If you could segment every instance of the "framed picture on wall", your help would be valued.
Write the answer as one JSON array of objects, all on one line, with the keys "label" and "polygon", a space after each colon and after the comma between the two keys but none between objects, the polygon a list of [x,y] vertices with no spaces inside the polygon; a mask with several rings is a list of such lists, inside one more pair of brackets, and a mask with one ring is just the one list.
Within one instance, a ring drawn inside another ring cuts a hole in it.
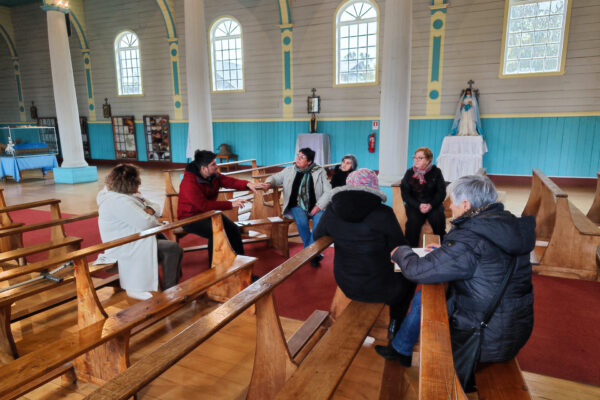
[{"label": "framed picture on wall", "polygon": [[169,119],[168,115],[156,115],[154,116],[143,116],[144,124],[146,145],[147,157],[149,161],[171,161],[170,131],[169,130]]},{"label": "framed picture on wall", "polygon": [[113,131],[114,141],[116,160],[137,160],[137,148],[135,130],[135,121],[133,116],[111,116]]}]

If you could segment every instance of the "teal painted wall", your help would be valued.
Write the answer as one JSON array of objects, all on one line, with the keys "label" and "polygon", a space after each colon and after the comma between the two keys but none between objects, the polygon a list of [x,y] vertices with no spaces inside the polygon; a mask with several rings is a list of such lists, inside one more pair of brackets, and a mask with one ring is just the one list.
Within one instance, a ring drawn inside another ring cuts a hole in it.
[{"label": "teal painted wall", "polygon": [[[309,121],[276,121],[274,122],[219,122],[213,123],[213,134],[215,148],[222,143],[232,144],[232,150],[241,159],[256,158],[259,165],[269,165],[293,160],[296,140],[296,136],[300,133],[305,133],[309,131]],[[375,153],[367,153],[368,136],[371,132],[372,121],[318,121],[318,133],[326,133],[330,135],[331,155],[332,162],[339,162],[344,155],[349,153],[356,154],[360,167],[378,169],[378,146]]]},{"label": "teal painted wall", "polygon": [[[538,168],[550,176],[581,177],[595,177],[600,168],[600,116],[585,117],[486,118],[481,120],[489,152],[484,157],[483,163],[489,174],[512,175],[530,175],[533,168]],[[241,159],[256,158],[259,165],[274,164],[293,160],[296,135],[308,131],[308,121],[264,121],[260,122],[213,122],[214,148],[223,143],[230,144],[234,153]],[[367,139],[371,131],[372,121],[318,121],[318,131],[330,135],[333,162],[337,162],[347,153],[356,154],[360,167],[378,169],[379,133],[377,133],[376,153],[367,153]],[[452,120],[448,119],[410,120],[408,155],[413,154],[415,149],[422,146],[430,147],[434,153],[434,158],[438,157],[443,138],[450,130]],[[114,159],[115,155],[110,124],[99,124],[89,123],[92,159]],[[185,162],[188,123],[171,123],[171,141],[173,162]],[[136,128],[139,161],[147,161],[144,150],[143,124],[137,123]]]},{"label": "teal painted wall", "polygon": [[[483,164],[488,174],[509,175],[531,175],[532,168],[538,168],[549,176],[578,177],[596,177],[596,172],[600,170],[600,117],[592,116],[590,117],[546,117],[524,118],[482,118],[482,127],[488,150],[483,159]],[[451,128],[452,120],[410,120],[409,154],[413,154],[416,148],[423,146],[430,147],[434,154],[434,159],[438,157],[443,138]]]},{"label": "teal painted wall", "polygon": [[90,147],[91,157],[93,159],[102,159],[115,160],[115,152],[113,139],[112,126],[111,124],[101,123],[96,123],[88,122],[88,127]]}]

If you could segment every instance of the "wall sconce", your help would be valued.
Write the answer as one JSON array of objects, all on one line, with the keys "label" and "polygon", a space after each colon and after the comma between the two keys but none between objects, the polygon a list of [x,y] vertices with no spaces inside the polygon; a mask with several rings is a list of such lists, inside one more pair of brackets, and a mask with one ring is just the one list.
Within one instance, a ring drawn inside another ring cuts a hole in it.
[{"label": "wall sconce", "polygon": [[32,120],[37,120],[38,117],[37,108],[34,104],[33,100],[30,109],[30,115]]},{"label": "wall sconce", "polygon": [[109,103],[107,98],[105,98],[105,102],[102,107],[103,109],[103,117],[106,118],[110,118],[111,116],[111,107]]}]

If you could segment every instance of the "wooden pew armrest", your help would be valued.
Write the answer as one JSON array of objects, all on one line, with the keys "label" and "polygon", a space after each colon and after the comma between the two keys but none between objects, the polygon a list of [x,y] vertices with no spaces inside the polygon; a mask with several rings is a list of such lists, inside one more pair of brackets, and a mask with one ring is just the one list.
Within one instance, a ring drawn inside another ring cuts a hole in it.
[{"label": "wooden pew armrest", "polygon": [[595,224],[582,212],[574,205],[569,201],[569,207],[573,223],[579,232],[585,235],[600,236],[600,228]]},{"label": "wooden pew armrest", "polygon": [[63,225],[69,223],[80,221],[87,219],[98,217],[98,211],[92,212],[76,216],[50,220],[39,223],[31,224],[15,228],[5,229],[0,230],[0,237],[3,237],[16,234],[47,228],[54,226]]},{"label": "wooden pew armrest", "polygon": [[43,200],[32,202],[19,204],[6,207],[0,209],[0,213],[5,212],[9,212],[26,209],[39,207],[47,205],[51,205],[60,203],[60,199],[46,199],[48,200]]}]

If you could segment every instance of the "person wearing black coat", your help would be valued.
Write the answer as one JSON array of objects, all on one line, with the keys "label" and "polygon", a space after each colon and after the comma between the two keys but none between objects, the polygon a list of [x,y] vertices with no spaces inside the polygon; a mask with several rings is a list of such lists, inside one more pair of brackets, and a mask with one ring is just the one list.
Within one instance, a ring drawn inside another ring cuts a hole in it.
[{"label": "person wearing black coat", "polygon": [[[472,329],[480,325],[484,314],[498,290],[508,270],[516,259],[517,267],[500,302],[483,332],[479,362],[502,362],[513,358],[526,343],[531,334],[533,326],[533,305],[532,270],[529,255],[535,244],[535,219],[531,216],[518,218],[506,211],[501,203],[496,203],[497,193],[493,184],[487,177],[475,175],[462,177],[450,185],[449,189],[452,202],[453,227],[443,240],[441,247],[420,259],[409,246],[401,246],[393,252],[392,259],[401,267],[403,275],[410,280],[419,283],[432,283],[449,282],[447,293],[447,307],[452,336],[459,330]],[[377,352],[387,358],[397,358],[394,350],[398,337],[392,343],[391,348],[376,347]],[[404,331],[404,325],[398,334]]]},{"label": "person wearing black coat", "polygon": [[334,266],[334,276],[339,287],[349,299],[367,302],[382,302],[390,305],[391,330],[397,328],[405,315],[416,286],[399,273],[395,273],[389,258],[390,251],[400,245],[407,244],[392,208],[383,204],[387,196],[378,189],[377,175],[373,171],[366,169],[360,169],[351,173],[347,180],[347,185],[332,190],[332,199],[313,234],[315,240],[323,236],[332,236],[335,245]]},{"label": "person wearing black coat", "polygon": [[426,220],[431,224],[434,233],[444,239],[446,223],[443,204],[446,196],[446,185],[441,170],[436,166],[432,164],[433,155],[430,149],[426,147],[418,148],[413,157],[414,162],[413,167],[407,170],[401,182],[401,192],[405,207],[407,219],[405,235],[411,247],[418,247],[420,231]]},{"label": "person wearing black coat", "polygon": [[337,187],[343,186],[346,184],[346,180],[349,174],[357,169],[357,160],[355,156],[351,154],[348,154],[343,157],[340,165],[335,166],[333,174],[331,180],[331,185],[333,189]]}]

